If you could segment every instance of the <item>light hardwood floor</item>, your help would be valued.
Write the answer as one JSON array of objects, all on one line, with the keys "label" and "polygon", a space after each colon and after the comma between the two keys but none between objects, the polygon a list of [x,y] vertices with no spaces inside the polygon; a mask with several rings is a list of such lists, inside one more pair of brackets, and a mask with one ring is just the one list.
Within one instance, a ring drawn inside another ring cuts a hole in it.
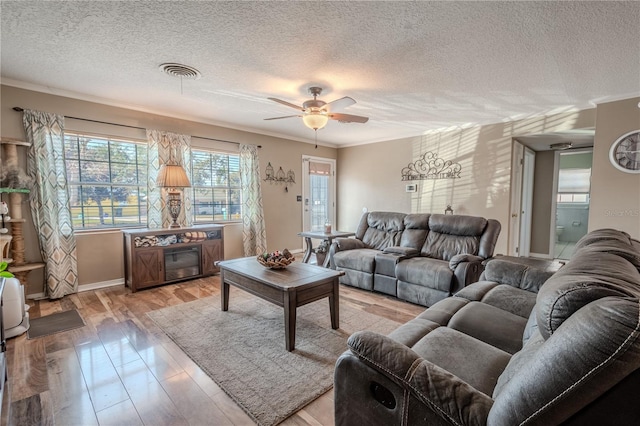
[{"label": "light hardwood floor", "polygon": [[[219,277],[215,276],[131,293],[124,285],[70,295],[56,301],[29,301],[31,318],[76,308],[87,323],[85,327],[30,340],[24,335],[9,339],[7,347],[11,416],[3,420],[13,425],[252,425],[252,421],[227,395],[145,315],[150,311],[215,295],[215,303],[219,304],[220,286]],[[341,301],[362,310],[403,323],[411,319],[425,308],[380,295],[348,287],[340,286]],[[286,420],[282,425],[333,425],[333,391],[329,391]],[[231,299],[254,297],[231,287]]]}]

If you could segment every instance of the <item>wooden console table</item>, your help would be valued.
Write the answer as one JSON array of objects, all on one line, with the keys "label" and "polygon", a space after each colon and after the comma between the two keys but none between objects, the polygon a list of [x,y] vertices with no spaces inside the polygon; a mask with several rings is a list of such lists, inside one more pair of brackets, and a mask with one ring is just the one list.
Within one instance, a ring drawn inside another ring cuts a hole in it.
[{"label": "wooden console table", "polygon": [[131,288],[132,292],[145,288],[169,283],[211,275],[219,271],[216,263],[224,258],[224,252],[223,225],[203,225],[184,228],[158,229],[141,229],[123,230],[124,238],[124,248],[125,284]]}]

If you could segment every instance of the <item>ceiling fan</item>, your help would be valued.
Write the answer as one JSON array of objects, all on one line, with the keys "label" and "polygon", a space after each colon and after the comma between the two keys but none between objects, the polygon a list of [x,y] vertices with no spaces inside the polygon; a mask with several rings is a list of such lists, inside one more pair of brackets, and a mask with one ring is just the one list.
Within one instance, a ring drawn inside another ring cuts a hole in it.
[{"label": "ceiling fan", "polygon": [[309,88],[309,93],[313,95],[313,99],[306,101],[300,106],[275,98],[268,98],[268,99],[301,111],[303,114],[292,115],[279,117],[267,118],[264,120],[272,120],[296,117],[302,117],[304,124],[311,129],[316,130],[323,128],[327,123],[329,119],[336,120],[345,123],[366,123],[369,118],[355,115],[338,113],[333,111],[347,107],[356,103],[356,101],[350,97],[344,97],[328,103],[316,98],[322,93],[322,88],[313,86]]}]

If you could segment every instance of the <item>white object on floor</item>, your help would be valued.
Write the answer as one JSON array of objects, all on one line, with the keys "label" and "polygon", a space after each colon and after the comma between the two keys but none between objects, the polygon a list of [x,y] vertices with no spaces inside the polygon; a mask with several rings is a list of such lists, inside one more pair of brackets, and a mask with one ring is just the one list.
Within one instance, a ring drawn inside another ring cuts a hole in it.
[{"label": "white object on floor", "polygon": [[4,291],[2,296],[3,310],[3,322],[5,330],[5,338],[9,338],[17,336],[26,332],[29,328],[29,316],[28,312],[29,306],[25,304],[24,293],[23,286],[17,278],[6,278]]}]

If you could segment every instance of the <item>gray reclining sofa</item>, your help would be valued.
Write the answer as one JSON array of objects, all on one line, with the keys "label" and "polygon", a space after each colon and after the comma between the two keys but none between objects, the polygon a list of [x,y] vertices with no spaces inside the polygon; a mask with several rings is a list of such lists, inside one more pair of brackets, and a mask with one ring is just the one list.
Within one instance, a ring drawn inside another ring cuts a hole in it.
[{"label": "gray reclining sofa", "polygon": [[410,214],[391,212],[367,212],[362,216],[354,238],[335,238],[329,250],[331,268],[346,272],[340,279],[340,283],[387,294],[424,306],[429,306],[461,289],[467,284],[477,281],[483,269],[482,262],[492,256],[501,228],[499,221],[474,216],[431,214]]},{"label": "gray reclining sofa", "polygon": [[554,275],[519,264],[497,259],[488,261],[481,281],[469,285],[455,295],[437,303],[387,336],[365,331],[356,333],[348,339],[348,350],[337,360],[334,381],[335,423],[340,426],[361,424],[372,425],[625,425],[638,424],[640,417],[640,244],[623,232],[605,229],[589,233],[578,242],[572,259]]}]

